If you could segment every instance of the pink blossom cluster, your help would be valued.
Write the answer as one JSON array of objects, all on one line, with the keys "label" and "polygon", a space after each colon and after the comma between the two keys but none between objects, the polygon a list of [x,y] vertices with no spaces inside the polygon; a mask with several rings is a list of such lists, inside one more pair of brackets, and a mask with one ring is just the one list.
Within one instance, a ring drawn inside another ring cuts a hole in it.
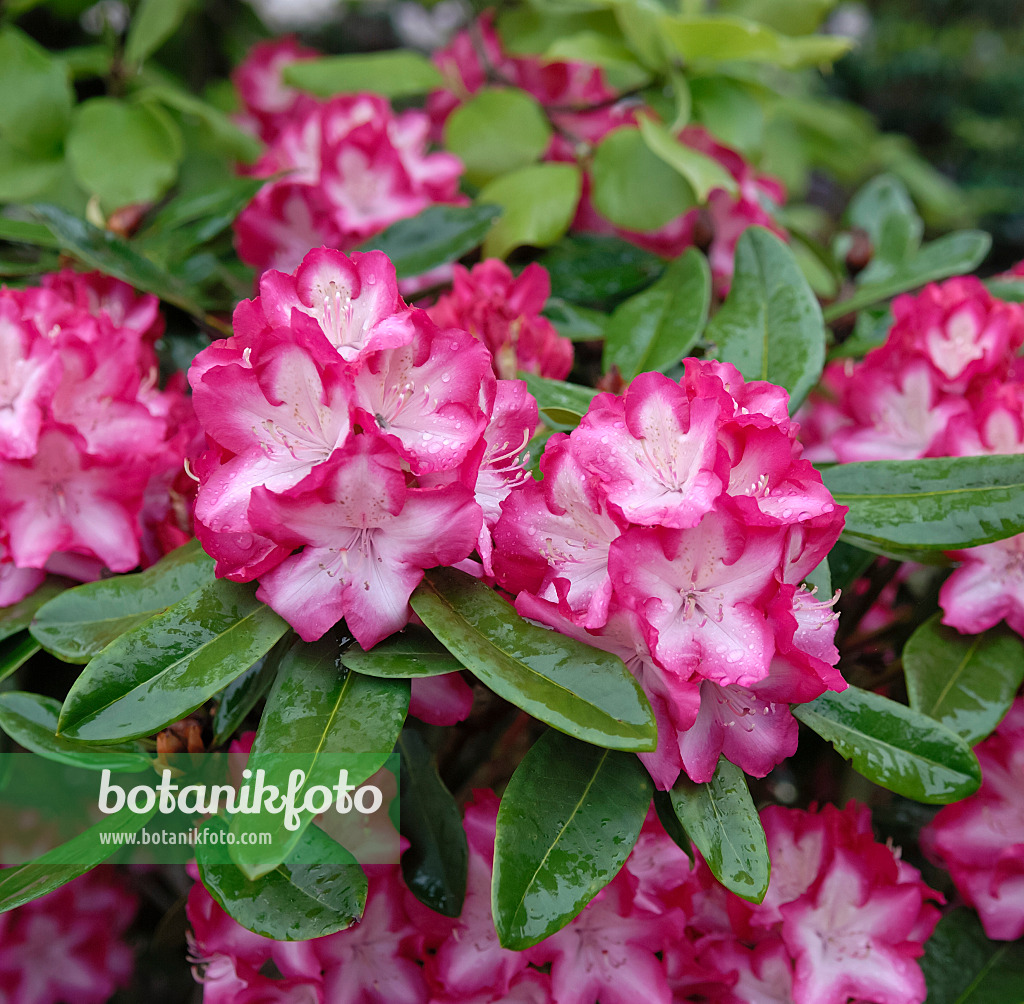
[{"label": "pink blossom cluster", "polygon": [[257,47],[235,74],[248,115],[270,145],[249,173],[269,179],[235,221],[236,248],[243,261],[260,271],[270,268],[292,271],[309,249],[323,245],[349,251],[394,222],[414,215],[431,204],[461,202],[458,190],[462,162],[448,153],[427,153],[429,117],[414,109],[395,115],[386,99],[369,93],[341,96],[318,102],[280,84],[280,71],[287,63],[310,55],[287,40]]},{"label": "pink blossom cluster", "polygon": [[516,609],[523,615],[621,656],[645,689],[658,719],[659,750],[641,755],[659,788],[671,788],[682,768],[695,782],[710,780],[721,753],[752,775],[761,776],[796,750],[798,729],[788,706],[847,686],[835,667],[839,655],[833,644],[836,622],[831,599],[818,599],[802,584],[839,538],[846,510],[836,505],[815,469],[801,456],[785,390],[764,382],[748,382],[729,364],[688,359],[679,383],[659,373],[640,374],[621,397],[600,393],[572,434],[551,436],[541,461],[542,481],[524,483],[505,500],[495,532],[498,583],[516,595]]},{"label": "pink blossom cluster", "polygon": [[0,998],[7,1004],[103,1004],[130,981],[134,966],[133,951],[123,939],[134,918],[137,906],[136,898],[112,872],[99,867],[42,897],[0,916]]},{"label": "pink blossom cluster", "polygon": [[[926,287],[920,294],[896,297],[892,306],[894,322],[885,343],[869,352],[861,362],[848,360],[831,364],[824,373],[822,388],[807,405],[805,429],[809,457],[843,462],[1024,452],[1024,369],[1017,354],[1024,343],[1024,306],[995,299],[975,277],[961,277]],[[948,555],[961,564],[944,583],[940,596],[944,622],[967,634],[983,631],[1004,619],[1014,630],[1024,634],[1024,536],[1016,536]]]},{"label": "pink blossom cluster", "polygon": [[1024,698],[1019,697],[993,734],[974,749],[982,769],[982,784],[978,792],[965,800],[943,807],[921,834],[921,844],[927,855],[950,872],[957,890],[965,902],[976,909],[988,937],[999,940],[1014,940],[1024,937]]},{"label": "pink blossom cluster", "polygon": [[189,373],[195,408],[209,441],[198,462],[197,535],[217,564],[217,574],[238,581],[260,580],[258,596],[288,620],[305,640],[316,639],[342,618],[363,647],[369,647],[404,626],[412,614],[407,600],[428,567],[461,563],[475,549],[489,568],[492,528],[504,496],[525,477],[518,459],[537,422],[537,406],[521,381],[495,380],[487,347],[465,330],[437,327],[423,310],[408,308],[398,293],[394,268],[381,252],[347,255],[324,248],[310,251],[293,275],[268,270],[260,280],[260,296],[235,308],[234,335],[200,352]]},{"label": "pink blossom cluster", "polygon": [[[893,848],[873,840],[868,809],[827,807],[818,813],[772,807],[762,812],[772,861],[772,880],[764,903],[755,906],[724,890],[698,855],[696,867],[651,817],[623,868],[574,921],[533,947],[519,953],[501,948],[492,918],[490,890],[498,798],[485,790],[466,808],[465,825],[470,850],[466,898],[460,918],[447,919],[421,905],[402,885],[398,867],[370,869],[368,905],[360,923],[335,935],[303,943],[280,943],[247,932],[227,917],[198,882],[190,894],[188,906],[196,975],[204,985],[204,1004],[281,1001],[309,1004],[626,1004],[667,1004],[697,999],[714,1004],[761,1004],[770,1000],[804,1004],[844,1004],[852,997],[867,1004],[921,1004],[925,997],[924,980],[916,961],[938,918],[937,897]],[[267,962],[273,963],[283,978],[260,975]]]},{"label": "pink blossom cluster", "polygon": [[184,456],[194,435],[194,419],[181,377],[160,389],[154,344],[164,326],[155,296],[137,294],[123,282],[103,276],[65,271],[44,277],[41,286],[0,290],[0,607],[16,602],[40,584],[47,571],[89,581],[106,569],[122,573],[153,560],[191,537],[190,485],[183,471]]},{"label": "pink blossom cluster", "polygon": [[[490,16],[485,15],[473,26],[455,37],[449,47],[433,57],[445,78],[447,88],[430,95],[427,107],[439,136],[444,120],[460,103],[484,86],[517,86],[541,103],[556,128],[545,156],[550,160],[574,163],[616,129],[637,128],[637,102],[619,99],[599,67],[582,62],[549,60],[536,56],[511,56],[504,51]],[[735,194],[720,188],[711,191],[706,207],[693,209],[653,231],[632,231],[614,226],[592,206],[590,173],[585,171],[581,198],[573,224],[575,230],[615,234],[663,257],[676,257],[692,245],[706,246],[718,293],[724,295],[730,286],[736,244],[742,232],[752,224],[767,227],[784,239],[787,234],[771,214],[770,205],[784,202],[786,193],[780,181],[757,172],[737,152],[717,141],[702,126],[689,126],[678,132],[679,141],[716,161],[729,172],[739,189]]]},{"label": "pink blossom cluster", "polygon": [[515,279],[507,264],[497,259],[488,259],[468,270],[460,265],[454,265],[453,290],[441,296],[428,312],[433,322],[443,327],[457,327],[478,337],[490,351],[495,374],[500,378],[511,379],[521,370],[548,378],[561,380],[568,376],[573,360],[572,342],[558,335],[556,328],[540,314],[550,294],[550,278],[543,266],[532,262]]}]

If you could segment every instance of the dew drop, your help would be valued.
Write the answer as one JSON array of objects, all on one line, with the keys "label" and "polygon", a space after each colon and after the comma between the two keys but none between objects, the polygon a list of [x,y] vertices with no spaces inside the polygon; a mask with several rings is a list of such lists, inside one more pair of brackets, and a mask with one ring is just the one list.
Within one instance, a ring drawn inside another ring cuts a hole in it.
[{"label": "dew drop", "polygon": [[444,373],[441,378],[442,382],[446,384],[450,382],[452,376],[448,373]]}]

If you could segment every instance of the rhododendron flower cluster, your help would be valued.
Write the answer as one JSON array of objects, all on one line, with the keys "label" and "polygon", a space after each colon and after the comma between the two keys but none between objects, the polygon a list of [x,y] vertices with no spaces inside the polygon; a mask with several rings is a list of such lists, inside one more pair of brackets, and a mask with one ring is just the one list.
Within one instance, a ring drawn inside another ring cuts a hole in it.
[{"label": "rhododendron flower cluster", "polygon": [[489,561],[490,533],[502,498],[523,476],[517,458],[537,422],[537,406],[520,381],[496,381],[486,346],[463,330],[438,328],[422,310],[408,308],[398,294],[394,268],[382,252],[346,255],[325,248],[311,251],[293,275],[268,270],[261,279],[259,296],[235,309],[234,335],[199,353],[189,373],[196,410],[210,444],[198,463],[197,536],[217,562],[217,574],[239,581],[260,580],[259,596],[292,624],[305,640],[316,639],[341,618],[365,648],[404,626],[410,617],[408,598],[428,567],[459,563],[475,549]]},{"label": "rhododendron flower cluster", "polygon": [[568,376],[573,360],[572,342],[558,335],[553,325],[540,314],[550,294],[550,278],[543,266],[533,262],[515,279],[506,263],[498,259],[488,259],[469,270],[455,264],[452,292],[441,296],[427,312],[439,326],[461,328],[481,339],[491,353],[494,371],[498,377],[512,379],[521,370],[548,378],[561,380]]},{"label": "rhododendron flower cluster", "polygon": [[[935,894],[891,847],[874,842],[867,809],[805,811],[770,808],[762,812],[772,861],[772,881],[764,903],[755,906],[724,890],[698,855],[695,867],[651,816],[621,871],[571,923],[533,947],[521,952],[501,948],[492,920],[490,889],[498,799],[490,792],[476,792],[464,815],[470,860],[465,903],[458,919],[445,918],[420,904],[400,883],[398,866],[370,868],[368,902],[362,921],[346,931],[304,943],[275,942],[247,932],[227,917],[198,882],[187,902],[195,973],[204,986],[204,1004],[236,1004],[257,999],[337,1004],[491,1004],[498,1001],[525,1004],[657,1004],[696,999],[723,1004],[759,1004],[767,1000],[809,1004],[844,1004],[850,998],[881,1004],[921,1004],[926,992],[917,959],[939,916]],[[282,973],[280,979],[261,975],[269,961]]]},{"label": "rhododendron flower cluster", "polygon": [[835,620],[830,599],[817,599],[802,583],[838,539],[846,509],[836,506],[815,469],[800,456],[796,424],[789,420],[786,391],[765,382],[748,382],[729,364],[688,359],[680,383],[654,372],[637,376],[622,397],[598,394],[576,431],[549,439],[541,464],[543,481],[526,483],[507,498],[495,530],[498,582],[515,594],[519,613],[621,656],[642,684],[654,708],[659,730],[659,750],[642,756],[659,788],[670,788],[682,768],[695,782],[710,780],[721,753],[748,772],[761,777],[796,749],[797,727],[788,703],[812,700],[827,689],[844,690],[833,643]]},{"label": "rhododendron flower cluster", "polygon": [[412,110],[395,115],[385,98],[370,94],[342,95],[320,103],[280,85],[280,68],[304,54],[289,41],[255,49],[236,76],[248,113],[270,146],[248,173],[270,179],[235,221],[236,246],[241,259],[261,271],[270,268],[292,271],[310,248],[324,245],[343,250],[351,249],[397,220],[410,217],[432,204],[457,202],[462,163],[449,153],[426,153],[429,119],[424,113]]},{"label": "rhododendron flower cluster", "polygon": [[[638,128],[636,101],[619,99],[599,67],[582,62],[550,60],[536,56],[513,56],[504,52],[490,16],[485,14],[473,27],[458,34],[447,48],[433,57],[446,80],[446,89],[431,94],[427,107],[439,137],[444,120],[461,102],[486,85],[517,86],[535,98],[544,108],[555,128],[545,159],[576,164],[581,148],[594,147],[616,128]],[[683,144],[717,161],[735,179],[737,190],[734,194],[721,188],[712,190],[705,208],[695,208],[653,231],[633,231],[614,226],[595,209],[590,196],[591,184],[589,172],[585,172],[580,203],[573,224],[573,229],[601,233],[614,233],[656,254],[674,258],[693,245],[706,246],[718,293],[723,294],[729,289],[736,245],[742,232],[751,225],[765,226],[784,239],[786,234],[768,208],[785,200],[785,190],[778,180],[755,172],[736,151],[718,142],[701,126],[687,126],[677,136]]]},{"label": "rhododendron flower cluster", "polygon": [[164,327],[155,296],[139,295],[117,279],[66,271],[44,277],[41,286],[0,291],[0,607],[13,603],[32,591],[49,571],[84,580],[96,579],[104,569],[124,573],[183,543],[191,535],[190,482],[184,477],[183,460],[194,436],[194,418],[180,376],[161,390],[157,383],[157,360],[153,345]]},{"label": "rhododendron flower cluster", "polygon": [[962,801],[943,807],[932,822],[920,832],[922,847],[928,855],[950,872],[957,890],[966,903],[976,909],[988,938],[1000,940],[1015,940],[1024,936],[1024,698],[1018,698],[993,734],[974,749],[982,769],[982,784],[977,793]]},{"label": "rhododendron flower cluster", "polygon": [[[975,277],[962,277],[926,287],[918,296],[897,296],[892,305],[894,323],[885,344],[869,352],[861,362],[837,362],[828,367],[823,378],[824,392],[808,404],[808,455],[817,460],[852,461],[1017,453],[1024,452],[1024,374],[1017,354],[1024,343],[1024,305],[997,300]],[[982,631],[1005,619],[1014,630],[1024,634],[1024,537],[1017,536],[949,555],[962,564],[944,583],[940,596],[944,622],[967,634]]]},{"label": "rhododendron flower cluster", "polygon": [[135,917],[137,898],[103,868],[92,871],[38,899],[0,915],[0,998],[7,1004],[103,1004],[130,981],[134,966],[133,952],[122,938]]}]

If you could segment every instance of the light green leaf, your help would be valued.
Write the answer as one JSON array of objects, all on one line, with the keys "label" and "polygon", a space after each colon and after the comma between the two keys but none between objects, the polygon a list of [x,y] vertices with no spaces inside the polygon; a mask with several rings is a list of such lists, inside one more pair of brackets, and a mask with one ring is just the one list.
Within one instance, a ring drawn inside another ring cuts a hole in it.
[{"label": "light green leaf", "polygon": [[910,707],[938,721],[962,737],[971,747],[986,738],[995,728],[1009,709],[1024,679],[1024,642],[1015,634],[997,628],[971,637],[941,624],[941,614],[936,614],[917,628],[904,647],[902,657]]},{"label": "light green leaf", "polygon": [[134,64],[142,62],[174,34],[191,5],[192,0],[141,0],[138,8],[131,20],[126,40],[124,57],[127,62]]},{"label": "light green leaf", "polygon": [[697,344],[707,320],[711,297],[711,274],[706,258],[697,249],[688,249],[681,257],[670,263],[663,276],[649,288],[627,300],[614,311],[607,325],[602,366],[607,373],[615,365],[626,381],[643,372],[662,371],[680,362]]},{"label": "light green leaf", "polygon": [[493,204],[502,208],[504,214],[496,222],[484,241],[483,252],[485,257],[504,257],[517,247],[525,245],[546,247],[556,242],[567,230],[575,213],[581,190],[581,177],[579,169],[573,165],[548,163],[527,166],[496,179],[482,189],[477,197],[478,204]]},{"label": "light green leaf", "polygon": [[613,224],[630,230],[645,231],[655,230],[688,211],[696,204],[696,197],[688,181],[672,166],[650,148],[638,128],[624,126],[607,134],[595,151],[592,163],[592,197],[595,208]]},{"label": "light green leaf", "polygon": [[443,78],[430,60],[418,53],[406,50],[395,50],[386,52],[332,56],[295,62],[286,67],[283,72],[284,82],[319,97],[328,98],[336,94],[369,91],[393,98],[422,94],[444,86]]},{"label": "light green leaf", "polygon": [[644,142],[653,153],[686,179],[698,203],[705,203],[712,190],[721,189],[734,194],[739,190],[736,181],[724,167],[711,157],[680,142],[666,126],[645,115],[640,115],[639,120],[639,131]]},{"label": "light green leaf", "polygon": [[819,303],[788,247],[770,231],[760,227],[749,227],[741,236],[736,249],[735,266],[731,289],[727,300],[709,324],[706,339],[716,345],[715,357],[735,365],[746,380],[767,380],[783,387],[789,392],[791,413],[796,410],[819,378],[825,362],[825,332]]},{"label": "light green leaf", "polygon": [[162,614],[157,614],[114,641],[90,662],[69,691],[60,718],[59,731],[64,737],[92,742],[107,742],[150,735],[185,716],[208,700],[267,652],[289,626],[268,607],[256,600],[254,586],[221,579],[194,591]]},{"label": "light green leaf", "polygon": [[639,684],[617,657],[523,620],[498,594],[468,574],[448,568],[430,570],[411,598],[412,607],[429,629],[465,667],[499,695],[548,724],[582,740],[604,747],[634,751],[654,750],[658,734],[650,706]]},{"label": "light green leaf", "polygon": [[669,793],[672,808],[686,833],[696,846],[719,882],[742,898],[758,904],[762,901],[769,885],[771,869],[764,830],[749,792],[745,773],[722,756],[711,781],[697,785],[682,774]]},{"label": "light green leaf", "polygon": [[71,118],[73,95],[66,66],[17,28],[8,27],[0,31],[0,93],[4,94],[0,107],[0,132],[6,141],[26,154],[42,158],[58,155],[61,141],[67,131]]},{"label": "light green leaf", "polygon": [[547,148],[552,132],[542,107],[525,92],[517,89],[487,87],[478,91],[450,115],[444,124],[444,147],[463,161],[466,179],[473,185],[483,185],[494,178],[537,161]]},{"label": "light green leaf", "polygon": [[541,941],[570,922],[619,871],[636,842],[651,802],[653,788],[649,775],[635,756],[581,743],[555,731],[549,731],[537,741],[515,771],[503,795],[498,812],[492,883],[492,911],[500,942],[506,948],[522,950]]},{"label": "light green leaf", "polygon": [[86,663],[115,639],[150,617],[165,610],[194,590],[214,581],[214,562],[202,550],[198,541],[192,541],[168,554],[144,572],[118,576],[89,583],[64,591],[37,610],[31,625],[32,634],[49,652],[68,662]]},{"label": "light green leaf", "polygon": [[591,388],[541,377],[522,371],[517,375],[526,382],[528,390],[537,401],[541,417],[546,422],[551,425],[574,427],[588,410],[591,402],[597,391]]},{"label": "light green leaf", "polygon": [[962,738],[930,718],[880,695],[851,686],[841,693],[827,692],[811,703],[794,706],[793,715],[829,742],[860,773],[875,783],[905,797],[929,804],[944,804],[964,798],[976,791],[981,781],[980,768],[976,758]]}]

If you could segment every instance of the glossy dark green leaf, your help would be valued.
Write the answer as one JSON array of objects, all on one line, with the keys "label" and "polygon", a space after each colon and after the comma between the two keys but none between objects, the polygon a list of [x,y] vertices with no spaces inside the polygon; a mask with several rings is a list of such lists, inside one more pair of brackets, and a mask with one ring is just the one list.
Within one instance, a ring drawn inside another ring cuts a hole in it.
[{"label": "glossy dark green leaf", "polygon": [[692,843],[675,813],[668,791],[654,789],[653,804],[659,820],[666,833],[680,849],[684,851],[692,864],[695,860]]},{"label": "glossy dark green leaf", "polygon": [[411,598],[412,607],[431,631],[461,663],[496,693],[544,722],[583,741],[608,748],[635,751],[653,750],[657,744],[657,730],[651,708],[640,686],[619,658],[523,620],[501,596],[466,573],[447,568],[430,570]]},{"label": "glossy dark green leaf", "polygon": [[411,218],[396,222],[360,246],[361,251],[377,249],[386,253],[394,265],[399,279],[415,276],[456,260],[480,245],[494,222],[501,214],[500,206],[478,204],[470,206],[431,206]]},{"label": "glossy dark green leaf", "polygon": [[594,206],[601,215],[617,226],[631,230],[646,231],[655,230],[685,213],[697,203],[695,193],[687,180],[672,166],[650,149],[639,129],[627,126],[610,131],[599,144],[593,156],[591,196]]},{"label": "glossy dark green leaf", "polygon": [[955,629],[941,624],[941,614],[936,614],[918,627],[904,646],[902,658],[910,707],[938,721],[959,735],[972,747],[990,734],[1009,709],[1024,679],[1024,644],[1018,635],[999,629],[994,629],[975,635],[962,635]]},{"label": "glossy dark green leaf", "polygon": [[424,629],[413,626],[393,635],[366,651],[354,642],[340,655],[343,665],[366,676],[386,678],[410,678],[435,676],[462,670],[462,665],[440,642]]},{"label": "glossy dark green leaf", "polygon": [[192,541],[167,555],[144,572],[118,576],[82,585],[62,592],[37,611],[31,626],[32,635],[50,652],[68,662],[85,663],[118,637],[150,617],[162,612],[194,590],[214,581],[214,562],[202,550],[197,541]]},{"label": "glossy dark green leaf", "polygon": [[553,294],[575,303],[596,304],[619,299],[646,286],[660,275],[665,266],[660,258],[617,237],[588,234],[577,234],[563,240],[538,260],[550,273]]},{"label": "glossy dark green leaf", "polygon": [[289,627],[284,620],[255,598],[255,586],[220,579],[191,593],[165,612],[157,614],[114,641],[89,663],[70,690],[60,716],[60,733],[68,738],[97,742],[136,738],[154,733],[195,710],[265,654]]},{"label": "glossy dark green leaf", "polygon": [[44,895],[80,876],[113,855],[121,845],[113,840],[104,840],[104,835],[133,833],[141,829],[156,812],[156,805],[148,812],[136,813],[127,808],[111,815],[70,840],[37,858],[32,862],[0,870],[0,914],[15,908]]},{"label": "glossy dark green leaf", "polygon": [[569,923],[618,872],[636,842],[651,802],[653,787],[649,776],[637,757],[579,742],[550,730],[536,742],[513,774],[502,798],[497,818],[492,887],[492,912],[501,945],[519,951],[537,943]]},{"label": "glossy dark green leaf", "polygon": [[603,338],[609,318],[607,314],[593,309],[580,306],[559,298],[550,298],[545,306],[543,313],[555,327],[560,335],[573,341],[585,341]]},{"label": "glossy dark green leaf", "polygon": [[927,716],[872,692],[851,686],[841,693],[827,692],[811,703],[794,706],[793,713],[797,718],[829,742],[860,773],[882,787],[911,799],[929,804],[943,804],[966,798],[980,786],[981,774],[977,759],[962,738]]},{"label": "glossy dark green leaf", "polygon": [[501,207],[502,214],[493,225],[483,244],[483,257],[503,257],[520,246],[548,247],[560,239],[567,231],[575,214],[581,193],[582,175],[578,166],[561,163],[544,163],[526,166],[495,179],[486,185],[478,195],[479,204],[492,204]]},{"label": "glossy dark green leaf", "polygon": [[125,43],[124,59],[130,63],[140,63],[159,48],[177,30],[193,0],[142,0],[131,20]]},{"label": "glossy dark green leaf", "polygon": [[5,680],[31,659],[35,655],[42,650],[41,646],[25,631],[0,641],[0,681]]},{"label": "glossy dark green leaf", "polygon": [[[242,926],[262,936],[282,941],[301,941],[329,935],[350,927],[361,915],[366,902],[367,886],[365,874],[349,853],[314,825],[305,830],[290,859],[256,880],[250,880],[233,864],[226,860],[221,847],[211,842],[197,844],[197,861],[202,882],[221,907]],[[223,840],[227,839],[228,826],[221,818],[213,818],[206,825]]]},{"label": "glossy dark green leaf", "polygon": [[467,885],[468,846],[460,812],[452,796],[440,778],[435,764],[420,734],[407,728],[397,741],[401,756],[400,801],[400,831],[411,845],[402,855],[401,862],[403,877],[408,888],[424,904],[444,916],[458,917],[461,912]]},{"label": "glossy dark green leaf", "polygon": [[55,735],[61,706],[59,701],[42,695],[18,691],[0,692],[0,727],[12,739],[24,748],[47,759],[87,769],[135,772],[150,768],[152,762],[136,744],[122,744],[114,746],[101,746],[76,742]]},{"label": "glossy dark green leaf", "polygon": [[212,721],[214,746],[220,745],[232,736],[259,701],[266,695],[275,679],[282,657],[293,641],[293,636],[287,632],[267,654],[260,658],[246,671],[226,686],[220,697]]},{"label": "glossy dark green leaf", "polygon": [[751,798],[744,771],[722,757],[710,782],[696,785],[682,774],[669,793],[672,806],[681,825],[702,855],[719,882],[743,898],[759,904],[767,891],[771,871],[765,835],[759,816]]},{"label": "glossy dark green leaf", "polygon": [[706,339],[716,345],[715,357],[735,365],[746,380],[767,380],[786,388],[790,395],[790,410],[794,411],[820,376],[825,360],[825,332],[820,305],[789,248],[774,234],[762,227],[749,227],[737,243],[733,281],[727,300],[709,324]]},{"label": "glossy dark green leaf", "polygon": [[851,508],[845,519],[844,540],[865,550],[883,554],[901,549],[934,550],[954,550],[978,545],[1024,532],[1024,511],[1020,502],[1024,484],[1024,457],[1013,455],[994,455],[863,462],[830,466],[821,473],[837,504]]},{"label": "glossy dark green leaf", "polygon": [[38,609],[58,595],[67,588],[66,584],[58,580],[51,579],[46,581],[27,597],[16,603],[0,610],[0,640],[13,636],[29,626]]},{"label": "glossy dark green leaf", "polygon": [[665,369],[680,362],[697,343],[707,320],[711,297],[711,273],[706,259],[698,250],[690,249],[683,256],[670,263],[662,277],[650,287],[621,304],[612,315],[606,329],[603,363],[605,372],[616,366],[626,381],[643,372]]},{"label": "glossy dark green leaf", "polygon": [[844,591],[851,587],[852,583],[866,572],[877,556],[871,552],[864,550],[840,539],[829,553],[828,560],[832,588]]},{"label": "glossy dark green leaf", "polygon": [[101,230],[54,205],[37,204],[31,207],[31,214],[52,233],[60,247],[86,265],[127,282],[142,291],[151,293],[195,316],[203,314],[202,309],[190,296],[185,286],[170,273],[139,253],[128,243],[109,231]]},{"label": "glossy dark green leaf", "polygon": [[959,906],[945,914],[924,946],[924,953],[919,963],[924,974],[928,990],[926,1004],[1020,1004],[1024,999],[1021,977],[1024,972],[1024,941],[1010,942],[988,940],[975,912]]},{"label": "glossy dark green leaf", "polygon": [[531,373],[521,372],[517,375],[526,382],[529,391],[537,401],[541,416],[549,424],[574,427],[589,408],[591,402],[597,391],[591,388],[566,382],[540,377]]},{"label": "glossy dark green leaf", "polygon": [[369,91],[389,97],[396,97],[423,94],[445,85],[439,72],[426,56],[406,49],[365,54],[348,54],[294,62],[284,68],[283,77],[286,83],[326,99],[336,94]]},{"label": "glossy dark green leaf", "polygon": [[[385,763],[396,743],[408,710],[410,688],[406,681],[374,679],[345,669],[341,661],[342,633],[336,628],[315,643],[295,642],[283,656],[256,734],[247,767],[253,771],[265,770],[266,783],[286,789],[291,771],[302,770],[305,781],[296,798],[313,785],[336,786],[340,769],[348,770],[348,784],[361,785]],[[301,812],[299,830],[287,831],[283,814],[236,814],[230,828],[236,835],[269,831],[272,837],[271,845],[239,842],[230,847],[232,860],[252,879],[280,865],[313,817],[313,813]]]}]

